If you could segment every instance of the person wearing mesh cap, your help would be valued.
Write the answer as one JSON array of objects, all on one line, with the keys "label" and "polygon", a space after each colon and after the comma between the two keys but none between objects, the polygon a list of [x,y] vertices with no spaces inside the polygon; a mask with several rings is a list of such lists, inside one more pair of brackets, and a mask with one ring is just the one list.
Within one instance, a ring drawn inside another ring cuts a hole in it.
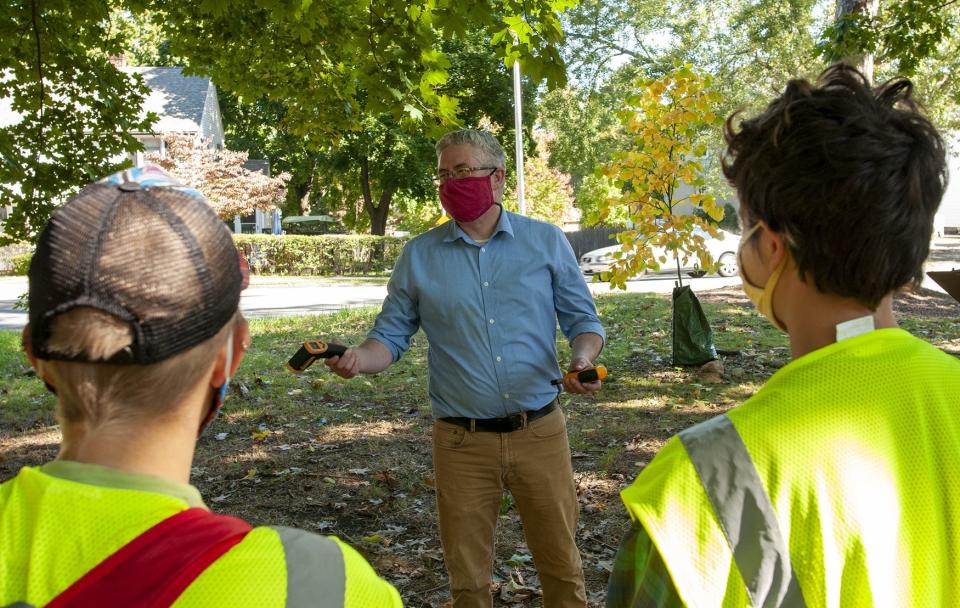
[{"label": "person wearing mesh cap", "polygon": [[30,321],[23,334],[25,350],[39,377],[58,398],[57,413],[63,436],[57,459],[40,467],[26,467],[0,487],[0,605],[28,606],[314,606],[401,607],[398,591],[377,576],[360,555],[337,539],[282,527],[252,527],[239,519],[210,513],[189,478],[197,436],[216,414],[231,378],[251,341],[248,326],[237,308],[245,277],[228,229],[198,192],[181,186],[155,168],[130,170],[90,185],[56,212],[40,236],[30,269]]},{"label": "person wearing mesh cap", "polygon": [[839,607],[846,606],[936,607],[960,606],[960,472],[960,361],[897,326],[892,303],[895,292],[922,279],[936,212],[946,185],[945,144],[913,97],[911,82],[899,78],[875,88],[851,66],[837,65],[824,72],[817,83],[794,79],[757,117],[727,121],[724,172],[738,192],[743,230],[738,257],[744,291],[765,318],[789,336],[792,359],[742,405],[687,429],[669,442],[621,495],[634,523],[618,551],[608,589],[607,606]]}]

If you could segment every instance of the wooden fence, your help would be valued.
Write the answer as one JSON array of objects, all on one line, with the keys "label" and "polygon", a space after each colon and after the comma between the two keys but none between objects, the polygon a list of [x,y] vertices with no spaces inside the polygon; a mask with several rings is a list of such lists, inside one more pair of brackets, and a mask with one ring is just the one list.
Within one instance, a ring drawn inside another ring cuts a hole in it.
[{"label": "wooden fence", "polygon": [[573,249],[578,261],[583,254],[589,251],[617,244],[611,236],[624,229],[620,228],[598,227],[565,233]]}]

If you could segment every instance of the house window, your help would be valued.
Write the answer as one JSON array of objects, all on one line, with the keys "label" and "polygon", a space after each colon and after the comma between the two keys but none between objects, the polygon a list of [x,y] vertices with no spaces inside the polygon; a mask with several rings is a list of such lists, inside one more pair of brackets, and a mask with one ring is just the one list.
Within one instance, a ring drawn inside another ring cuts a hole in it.
[{"label": "house window", "polygon": [[249,234],[257,233],[256,212],[240,216],[240,233]]},{"label": "house window", "polygon": [[166,159],[166,153],[165,145],[162,139],[156,138],[145,138],[140,140],[145,150],[136,152],[131,158],[135,167],[141,167],[147,164],[147,157],[159,155],[159,159]]},{"label": "house window", "polygon": [[228,226],[232,226],[234,234],[272,234],[271,216],[259,209],[245,215],[235,215],[232,221],[227,222]]}]

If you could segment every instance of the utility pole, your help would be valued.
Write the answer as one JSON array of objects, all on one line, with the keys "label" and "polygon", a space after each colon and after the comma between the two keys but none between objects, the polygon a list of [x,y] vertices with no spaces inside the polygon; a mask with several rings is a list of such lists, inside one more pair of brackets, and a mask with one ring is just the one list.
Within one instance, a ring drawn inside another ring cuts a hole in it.
[{"label": "utility pole", "polygon": [[519,215],[526,215],[525,194],[524,169],[522,130],[522,96],[520,62],[518,57],[514,62],[513,67],[514,102],[515,116],[515,149],[517,184],[517,192]]}]

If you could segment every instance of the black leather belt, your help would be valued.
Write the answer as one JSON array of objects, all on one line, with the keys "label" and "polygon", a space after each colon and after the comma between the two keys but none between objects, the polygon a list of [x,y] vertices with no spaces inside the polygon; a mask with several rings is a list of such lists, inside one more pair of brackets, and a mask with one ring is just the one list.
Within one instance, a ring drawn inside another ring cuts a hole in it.
[{"label": "black leather belt", "polygon": [[557,409],[558,399],[537,410],[522,412],[504,417],[488,419],[474,419],[463,417],[445,417],[438,420],[460,426],[471,432],[475,431],[505,433],[512,432],[524,428],[527,424],[552,412]]}]

